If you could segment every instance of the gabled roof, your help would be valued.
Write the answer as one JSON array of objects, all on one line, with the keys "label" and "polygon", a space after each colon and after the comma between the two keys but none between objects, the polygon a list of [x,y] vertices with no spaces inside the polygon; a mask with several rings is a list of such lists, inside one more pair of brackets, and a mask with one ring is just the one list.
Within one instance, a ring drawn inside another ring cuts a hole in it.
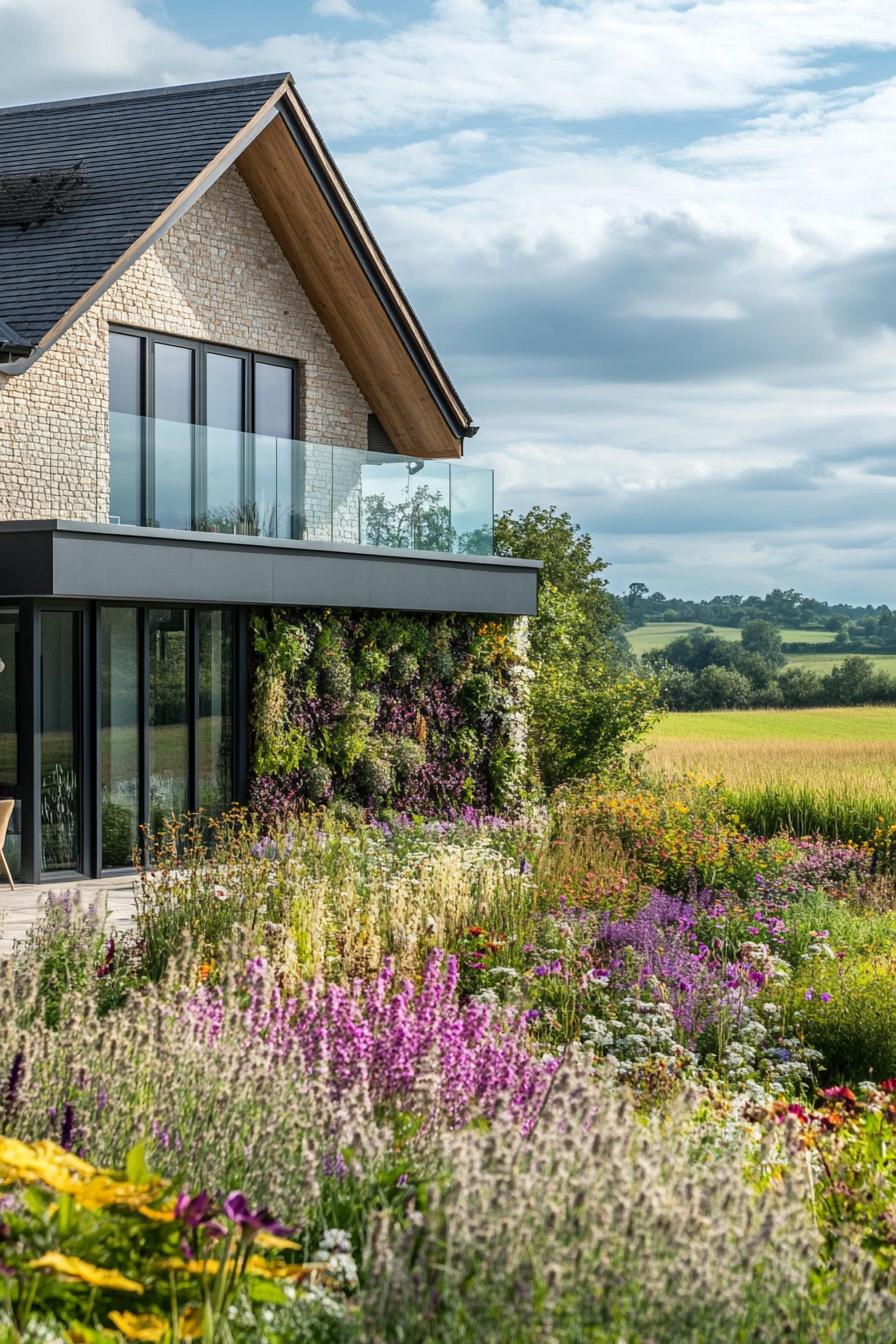
[{"label": "gabled roof", "polygon": [[398,450],[420,456],[458,455],[460,439],[474,431],[471,420],[294,89],[291,75],[274,75],[0,109],[0,353],[14,360],[0,365],[4,373],[22,372],[235,162],[354,377]]}]

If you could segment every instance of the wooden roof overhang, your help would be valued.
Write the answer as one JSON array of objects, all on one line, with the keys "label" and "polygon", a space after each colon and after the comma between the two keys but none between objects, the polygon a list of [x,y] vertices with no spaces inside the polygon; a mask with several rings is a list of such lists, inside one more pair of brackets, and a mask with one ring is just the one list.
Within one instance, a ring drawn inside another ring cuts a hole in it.
[{"label": "wooden roof overhang", "polygon": [[232,166],[236,165],[297,277],[361,391],[399,453],[422,458],[461,457],[463,440],[477,431],[294,87],[289,75],[255,115],[34,347],[26,351],[0,339],[9,361],[0,363],[0,372],[13,376],[26,371],[70,326]]},{"label": "wooden roof overhang", "polygon": [[363,394],[399,453],[426,458],[461,456],[463,438],[475,433],[470,417],[434,351],[295,90],[290,86],[280,101],[277,115],[242,152],[237,165],[277,240]]}]

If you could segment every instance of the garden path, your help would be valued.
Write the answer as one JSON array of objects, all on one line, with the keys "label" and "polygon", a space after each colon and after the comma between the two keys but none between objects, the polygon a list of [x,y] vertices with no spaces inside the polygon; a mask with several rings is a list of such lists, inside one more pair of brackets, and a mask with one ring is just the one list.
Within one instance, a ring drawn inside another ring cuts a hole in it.
[{"label": "garden path", "polygon": [[17,885],[13,892],[5,883],[0,887],[0,959],[10,956],[15,943],[23,939],[40,914],[49,891],[78,890],[85,906],[100,895],[105,905],[110,929],[124,929],[132,924],[135,907],[136,880],[129,875],[108,878],[35,885]]}]

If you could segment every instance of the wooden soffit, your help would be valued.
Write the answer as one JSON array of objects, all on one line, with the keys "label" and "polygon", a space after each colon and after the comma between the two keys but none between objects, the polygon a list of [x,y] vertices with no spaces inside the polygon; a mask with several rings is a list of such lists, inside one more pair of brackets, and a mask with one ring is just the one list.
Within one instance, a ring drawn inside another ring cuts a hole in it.
[{"label": "wooden soffit", "polygon": [[472,431],[470,417],[446,375],[301,102],[290,87],[280,104],[280,111],[241,153],[236,164],[281,248],[362,393],[399,453],[425,458],[461,457],[463,437]]}]

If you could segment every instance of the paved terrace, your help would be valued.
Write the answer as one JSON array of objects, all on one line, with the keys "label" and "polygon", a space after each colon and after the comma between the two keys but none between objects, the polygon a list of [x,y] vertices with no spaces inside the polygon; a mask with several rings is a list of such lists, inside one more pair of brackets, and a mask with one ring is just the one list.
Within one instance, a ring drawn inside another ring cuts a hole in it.
[{"label": "paved terrace", "polygon": [[78,890],[85,907],[100,896],[107,912],[109,929],[124,929],[130,927],[133,921],[136,883],[132,876],[110,878],[37,885],[17,885],[13,892],[5,882],[0,887],[0,958],[8,957],[12,953],[15,943],[22,940],[40,914],[49,891]]}]

